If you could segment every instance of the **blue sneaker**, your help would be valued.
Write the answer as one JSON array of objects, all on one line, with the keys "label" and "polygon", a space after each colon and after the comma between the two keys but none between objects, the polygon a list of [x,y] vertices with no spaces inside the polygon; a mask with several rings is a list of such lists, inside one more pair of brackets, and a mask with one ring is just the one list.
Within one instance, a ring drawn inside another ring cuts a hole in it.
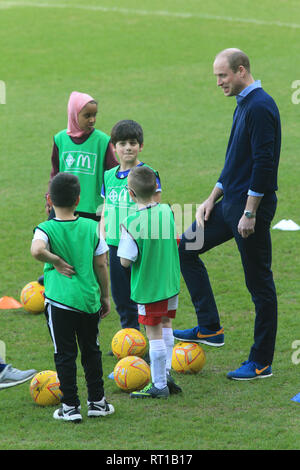
[{"label": "blue sneaker", "polygon": [[181,330],[174,330],[173,335],[175,339],[185,342],[193,342],[200,343],[216,347],[224,346],[224,328],[221,328],[217,331],[212,331],[204,327],[197,326],[191,329]]},{"label": "blue sneaker", "polygon": [[243,362],[241,366],[237,369],[228,373],[227,376],[229,379],[238,380],[250,380],[258,378],[266,378],[272,376],[272,367],[269,365],[263,366],[253,361],[246,360],[248,361]]}]

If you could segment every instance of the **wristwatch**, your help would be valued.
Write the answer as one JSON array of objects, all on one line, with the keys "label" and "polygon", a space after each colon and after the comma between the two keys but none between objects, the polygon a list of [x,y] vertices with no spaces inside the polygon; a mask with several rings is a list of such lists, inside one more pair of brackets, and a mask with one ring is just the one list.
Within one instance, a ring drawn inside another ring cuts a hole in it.
[{"label": "wristwatch", "polygon": [[248,210],[246,210],[245,209],[244,214],[248,219],[254,218],[256,217],[256,213],[252,212]]}]

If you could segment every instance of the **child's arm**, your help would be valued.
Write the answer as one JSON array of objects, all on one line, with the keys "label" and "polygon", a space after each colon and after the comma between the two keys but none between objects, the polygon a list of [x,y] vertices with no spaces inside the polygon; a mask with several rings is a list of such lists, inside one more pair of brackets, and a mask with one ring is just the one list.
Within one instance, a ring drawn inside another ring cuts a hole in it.
[{"label": "child's arm", "polygon": [[161,201],[161,184],[160,179],[158,174],[157,173],[156,180],[157,184],[156,185],[156,191],[153,197],[153,200],[158,203],[162,202]]},{"label": "child's arm", "polygon": [[118,247],[117,255],[119,256],[121,265],[125,268],[129,268],[132,263],[136,261],[138,256],[138,251],[137,246],[135,242],[131,236],[127,231],[123,225],[121,225],[121,238]]},{"label": "child's arm", "polygon": [[66,276],[70,278],[75,274],[74,268],[61,258],[58,256],[52,253],[47,249],[47,245],[45,241],[38,239],[33,240],[31,247],[31,253],[34,258],[44,263],[49,263],[53,265],[57,271]]},{"label": "child's arm", "polygon": [[131,265],[132,261],[128,259],[120,257],[120,262],[123,267],[127,268]]},{"label": "child's arm", "polygon": [[43,240],[36,239],[32,242],[31,249],[31,253],[34,258],[44,263],[49,263],[53,265],[55,269],[63,275],[71,278],[75,273],[74,267],[70,265],[64,260],[58,256],[52,253],[47,249],[46,244]]},{"label": "child's arm", "polygon": [[49,193],[50,185],[51,182],[54,177],[59,171],[59,151],[57,146],[55,142],[53,144],[51,159],[51,165],[52,163],[51,169],[50,176],[48,184],[48,190],[46,194],[45,195],[46,203],[45,208],[47,216],[50,214],[52,207],[47,197]]},{"label": "child's arm", "polygon": [[100,223],[100,232],[105,240],[106,239],[105,222],[104,214],[105,212],[105,198],[104,200],[101,214]]},{"label": "child's arm", "polygon": [[110,312],[109,284],[107,264],[107,257],[106,252],[102,254],[94,257],[94,270],[96,274],[100,288],[101,296],[100,298],[101,302],[101,318],[106,317]]}]

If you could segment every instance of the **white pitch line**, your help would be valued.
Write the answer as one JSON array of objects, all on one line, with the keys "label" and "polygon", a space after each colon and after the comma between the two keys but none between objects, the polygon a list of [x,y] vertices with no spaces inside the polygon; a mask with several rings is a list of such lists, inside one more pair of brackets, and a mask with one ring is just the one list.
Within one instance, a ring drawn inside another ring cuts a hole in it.
[{"label": "white pitch line", "polygon": [[227,16],[211,15],[211,14],[175,12],[160,10],[153,10],[133,9],[114,7],[107,7],[95,5],[83,5],[39,2],[40,3],[21,1],[12,1],[2,2],[0,0],[0,9],[5,9],[21,7],[48,8],[75,9],[88,11],[113,12],[127,15],[154,16],[188,19],[201,19],[231,22],[238,23],[245,23],[266,26],[275,26],[293,29],[300,29],[300,24],[277,21],[269,21],[250,18],[244,18]]}]

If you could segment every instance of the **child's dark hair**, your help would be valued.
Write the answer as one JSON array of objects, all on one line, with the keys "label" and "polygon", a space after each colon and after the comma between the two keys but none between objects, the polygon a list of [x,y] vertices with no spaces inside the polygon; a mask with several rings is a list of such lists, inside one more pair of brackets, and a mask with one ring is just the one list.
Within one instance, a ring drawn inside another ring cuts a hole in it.
[{"label": "child's dark hair", "polygon": [[49,192],[53,205],[59,207],[73,207],[75,204],[80,193],[80,185],[78,177],[70,173],[60,172],[52,179]]},{"label": "child's dark hair", "polygon": [[132,189],[138,198],[145,199],[149,198],[155,194],[157,181],[155,172],[150,168],[144,165],[140,166],[137,166],[131,169],[129,175],[128,174],[129,184],[130,188]]},{"label": "child's dark hair", "polygon": [[131,139],[136,139],[141,146],[143,143],[143,130],[140,124],[132,120],[122,120],[117,122],[112,129],[111,134],[111,141],[114,146],[118,142],[123,141]]}]

